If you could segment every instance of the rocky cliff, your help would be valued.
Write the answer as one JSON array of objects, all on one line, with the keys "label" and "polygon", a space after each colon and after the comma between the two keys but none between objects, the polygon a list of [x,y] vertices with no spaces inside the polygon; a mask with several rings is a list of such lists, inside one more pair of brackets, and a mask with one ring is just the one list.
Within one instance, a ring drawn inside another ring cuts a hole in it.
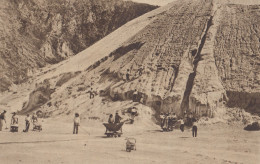
[{"label": "rocky cliff", "polygon": [[[120,29],[116,31],[88,49],[63,65],[57,66],[44,75],[46,82],[55,92],[51,94],[42,109],[51,115],[66,113],[88,109],[93,109],[88,114],[95,110],[104,113],[105,108],[98,105],[113,101],[132,100],[134,90],[137,89],[138,93],[137,99],[143,104],[152,108],[157,114],[162,111],[173,111],[180,116],[186,111],[195,113],[200,116],[214,117],[220,108],[227,107],[236,107],[244,109],[252,113],[259,113],[260,91],[259,67],[260,47],[260,20],[260,5],[247,5],[220,3],[212,0],[184,0],[175,2],[151,12],[127,25],[123,29],[138,29],[135,34],[130,32],[127,40],[121,39]],[[94,52],[100,58],[87,63],[84,67],[80,64],[86,52]],[[88,90],[94,89],[98,95],[95,100],[90,100]],[[122,42],[116,46],[108,41],[117,36]],[[106,51],[101,50],[99,46],[107,44]],[[24,113],[33,109],[25,107]],[[64,70],[70,65],[73,69]],[[114,48],[110,53],[109,46]],[[60,83],[61,78],[66,83]],[[125,76],[129,73],[129,79]],[[78,64],[76,68],[72,66]],[[32,95],[28,104],[33,97]]]},{"label": "rocky cliff", "polygon": [[230,107],[241,107],[248,110],[252,112],[260,112],[260,73],[260,21],[260,5],[251,5],[247,6],[243,5],[228,5],[223,7],[222,14],[225,19],[221,19],[220,24],[217,31],[217,36],[215,40],[214,55],[216,66],[218,70],[218,74],[226,91],[228,99],[227,104]]},{"label": "rocky cliff", "polygon": [[62,1],[58,0],[2,0],[0,3],[1,7],[0,16],[1,23],[0,28],[1,41],[0,46],[0,91],[6,90],[12,83],[17,84],[24,82],[35,73],[35,69],[43,67],[49,64],[53,64],[61,61],[80,52],[130,20],[156,8],[155,6],[143,4],[139,4],[127,1],[117,0],[89,0],[85,1],[77,0],[66,0]]}]

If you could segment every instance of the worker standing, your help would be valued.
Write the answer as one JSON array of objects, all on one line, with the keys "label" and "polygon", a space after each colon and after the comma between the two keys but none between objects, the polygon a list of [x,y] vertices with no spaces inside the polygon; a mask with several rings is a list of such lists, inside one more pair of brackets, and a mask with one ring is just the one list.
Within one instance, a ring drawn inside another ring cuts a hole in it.
[{"label": "worker standing", "polygon": [[121,119],[123,119],[119,116],[118,112],[116,112],[115,119],[115,123],[120,123]]},{"label": "worker standing", "polygon": [[11,132],[18,132],[18,117],[16,116],[16,112],[13,112],[13,115],[11,119]]},{"label": "worker standing", "polygon": [[0,117],[0,131],[2,131],[2,129],[4,121],[5,121],[5,125],[6,123],[6,115],[5,117],[6,112],[5,109],[1,114]]},{"label": "worker standing", "polygon": [[184,120],[182,119],[180,119],[180,125],[181,123],[180,128],[180,129],[183,133],[184,131]]},{"label": "worker standing", "polygon": [[137,102],[137,97],[138,93],[136,89],[135,88],[133,95],[133,102]]},{"label": "worker standing", "polygon": [[23,132],[28,132],[30,125],[30,121],[31,119],[29,114],[27,114],[27,116],[25,118],[26,127],[24,131],[23,129]]},{"label": "worker standing", "polygon": [[163,128],[164,122],[164,113],[161,112],[160,114],[160,118],[161,128]]},{"label": "worker standing", "polygon": [[194,117],[193,119],[193,123],[192,130],[192,135],[193,137],[197,137],[197,132],[198,128],[197,125],[197,121]]},{"label": "worker standing", "polygon": [[130,76],[129,69],[127,69],[126,77],[126,81],[130,81]]},{"label": "worker standing", "polygon": [[75,113],[74,122],[73,134],[78,134],[78,128],[80,125],[80,118],[78,113]]},{"label": "worker standing", "polygon": [[94,98],[95,95],[94,94],[93,88],[91,88],[89,92],[90,94],[90,99]]}]

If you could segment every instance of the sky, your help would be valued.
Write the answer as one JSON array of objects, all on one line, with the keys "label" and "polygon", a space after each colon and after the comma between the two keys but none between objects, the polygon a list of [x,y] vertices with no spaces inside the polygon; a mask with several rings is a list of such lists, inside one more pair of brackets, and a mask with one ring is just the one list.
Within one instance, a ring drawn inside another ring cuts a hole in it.
[{"label": "sky", "polygon": [[[252,5],[256,4],[258,5],[260,4],[260,0],[214,0],[214,1],[220,3],[224,3],[237,4]],[[126,1],[130,1],[142,3],[146,3],[148,4],[162,6],[166,5],[171,2],[175,1],[177,0],[124,0]]]},{"label": "sky", "polygon": [[163,6],[171,2],[175,1],[177,0],[128,0],[130,1],[142,3],[145,3],[153,5]]}]

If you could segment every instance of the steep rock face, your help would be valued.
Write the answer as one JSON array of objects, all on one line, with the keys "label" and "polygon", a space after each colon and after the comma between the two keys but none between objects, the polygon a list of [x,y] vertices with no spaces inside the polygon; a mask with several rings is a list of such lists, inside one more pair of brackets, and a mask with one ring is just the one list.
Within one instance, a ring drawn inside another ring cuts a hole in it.
[{"label": "steep rock face", "polygon": [[[213,116],[213,111],[217,109],[222,103],[226,98],[226,93],[224,87],[222,86],[222,82],[218,75],[218,70],[215,64],[214,51],[214,45],[218,27],[220,19],[222,19],[221,15],[222,11],[222,7],[220,5],[214,4],[211,12],[211,16],[207,23],[205,27],[204,33],[200,42],[199,43],[197,52],[195,56],[195,59],[193,63],[194,67],[193,68],[194,72],[191,75],[189,80],[192,81],[192,86],[191,90],[187,90],[189,97],[188,102],[189,104],[185,103],[187,104],[189,109],[198,114],[203,116],[203,115],[211,117]],[[184,106],[185,110],[185,104]]]},{"label": "steep rock face", "polygon": [[[79,76],[77,81],[70,82],[70,85],[81,87],[88,86],[87,89],[93,86],[98,91],[102,90],[103,94],[113,98],[117,95],[119,99],[123,100],[128,99],[132,99],[134,89],[138,90],[140,95],[143,94],[145,104],[152,107],[157,111],[174,111],[178,114],[182,114],[181,106],[186,88],[186,84],[190,75],[193,71],[193,64],[198,46],[205,32],[206,25],[211,16],[213,5],[211,0],[204,1],[177,1],[167,10],[155,16],[154,21],[151,23],[135,36],[113,52],[108,56],[95,63]],[[126,73],[129,68],[130,80],[126,80]],[[142,68],[142,74],[138,71]],[[189,87],[193,85],[187,84]],[[61,97],[57,96],[58,100]],[[72,95],[77,93],[71,93]],[[66,94],[64,98],[66,99]]]},{"label": "steep rock face", "polygon": [[[189,110],[189,95],[193,85],[193,81],[189,80],[194,76],[194,61],[201,41],[205,33],[206,26],[211,17],[213,5],[211,1],[183,1],[181,2],[176,2],[174,6],[169,10],[158,16],[156,20],[123,46],[111,54],[111,59],[109,59],[112,63],[109,68],[102,68],[108,71],[103,74],[104,81],[107,76],[117,75],[118,82],[109,87],[110,89],[110,95],[118,94],[124,99],[130,99],[134,90],[135,89],[144,94],[146,104],[152,107],[158,111],[173,111],[180,115],[185,110]],[[128,68],[130,71],[130,80],[125,82],[125,75]],[[139,69],[143,67],[142,76],[139,75]]]},{"label": "steep rock face", "polygon": [[252,112],[260,113],[260,95],[259,97],[260,89],[260,17],[260,5],[251,5],[247,6],[243,5],[226,5],[223,9],[223,14],[225,17],[225,19],[221,19],[220,24],[218,28],[217,35],[214,48],[214,55],[219,75],[227,93],[229,99],[227,105],[231,107],[240,107],[248,110]]},{"label": "steep rock face", "polygon": [[[71,110],[70,107],[83,109],[92,104],[96,101],[89,100],[87,91],[92,87],[100,96],[104,96],[104,101],[109,99],[114,101],[121,100],[128,100],[132,99],[134,90],[138,90],[138,100],[143,96],[143,104],[152,107],[158,113],[162,111],[173,111],[179,115],[183,115],[184,111],[193,112],[201,116],[214,117],[216,110],[220,109],[224,105],[231,107],[239,107],[247,110],[253,113],[259,113],[259,89],[260,85],[259,80],[259,38],[260,33],[259,28],[259,16],[260,14],[259,5],[239,5],[219,4],[211,0],[186,0],[182,1],[177,1],[170,5],[162,12],[150,17],[151,23],[112,52],[98,61],[58,88],[51,96],[50,103],[59,105],[50,107],[44,106],[45,110],[56,111]],[[51,87],[57,87],[57,82],[64,77],[60,76],[50,78],[51,83]],[[130,75],[130,80],[125,79],[128,71]],[[81,101],[73,101],[77,99]]]},{"label": "steep rock face", "polygon": [[33,75],[35,68],[43,67],[47,64],[53,64],[78,53],[116,29],[130,20],[156,8],[155,6],[115,0],[90,0],[86,1],[74,0],[67,0],[63,1],[53,0],[24,0],[20,1],[14,0],[4,0],[0,2],[1,7],[0,16],[1,23],[0,28],[1,40],[0,49],[0,74],[1,80],[0,91],[6,90],[12,83],[19,84],[27,80],[27,77]]},{"label": "steep rock face", "polygon": [[[105,58],[93,65],[95,72],[101,72],[99,82],[103,85],[110,82],[106,89],[111,97],[118,95],[123,99],[131,99],[134,89],[138,90],[140,95],[144,93],[145,103],[158,111],[173,111],[180,115],[185,111],[191,111],[196,113],[200,116],[204,116],[213,117],[216,109],[226,104],[230,107],[240,107],[248,110],[252,112],[259,112],[259,80],[257,72],[259,72],[259,33],[258,24],[259,6],[227,5],[216,4],[211,1],[183,1],[177,3],[169,10],[160,15],[142,31],[115,51],[110,54],[110,58]],[[243,63],[240,69],[247,72],[245,77],[241,79],[239,71],[232,70],[234,78],[230,78],[230,82],[223,78],[223,75],[230,74],[230,65],[225,65],[231,61],[228,56],[238,55],[239,53],[240,57],[234,57],[235,63],[239,63],[238,60]],[[236,39],[238,47],[232,45],[236,42],[229,36],[232,30],[232,38],[238,37],[234,29],[240,28],[246,31],[240,32],[242,40]],[[242,80],[249,80],[254,87],[250,89],[240,89],[247,86],[242,82],[234,82],[237,84],[230,84],[237,79]],[[244,56],[243,51],[252,51],[252,58],[241,60]],[[241,10],[242,7],[247,12],[240,15],[235,10]],[[129,69],[130,77],[130,81],[126,80],[127,69]],[[248,45],[243,44],[244,38],[248,38]],[[142,75],[139,75],[139,69],[143,69]],[[246,18],[241,20],[238,16]],[[232,87],[235,93],[231,93]],[[242,91],[247,93],[239,93]],[[239,47],[242,45],[246,47]]]}]

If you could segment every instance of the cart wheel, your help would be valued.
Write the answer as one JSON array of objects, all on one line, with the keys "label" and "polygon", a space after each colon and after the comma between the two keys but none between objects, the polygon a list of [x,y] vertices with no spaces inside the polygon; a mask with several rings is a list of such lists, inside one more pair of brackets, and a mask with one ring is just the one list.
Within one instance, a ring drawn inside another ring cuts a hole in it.
[{"label": "cart wheel", "polygon": [[129,152],[129,150],[130,149],[126,148],[126,151]]},{"label": "cart wheel", "polygon": [[119,137],[121,137],[120,133],[118,136]]},{"label": "cart wheel", "polygon": [[117,136],[115,133],[114,137],[116,138]]}]

